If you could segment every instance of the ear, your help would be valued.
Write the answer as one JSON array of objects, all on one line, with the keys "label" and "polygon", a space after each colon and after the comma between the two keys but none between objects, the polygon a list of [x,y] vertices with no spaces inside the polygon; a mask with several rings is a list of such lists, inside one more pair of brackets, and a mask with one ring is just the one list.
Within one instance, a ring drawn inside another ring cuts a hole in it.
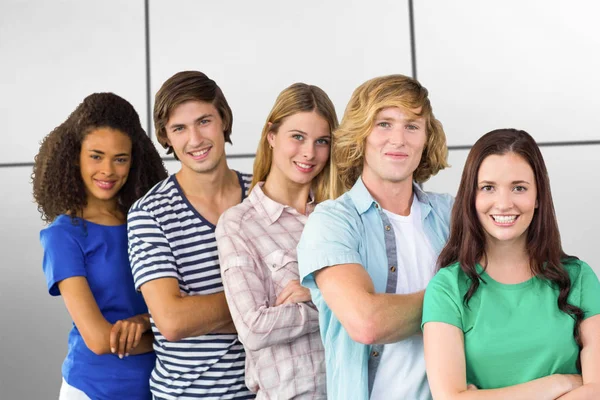
[{"label": "ear", "polygon": [[535,209],[537,209],[539,205],[537,198],[535,204]]},{"label": "ear", "polygon": [[[267,134],[267,140],[271,148],[275,147],[274,146],[275,140],[275,133],[271,131],[270,130]],[[269,125],[271,124],[270,122]]]}]

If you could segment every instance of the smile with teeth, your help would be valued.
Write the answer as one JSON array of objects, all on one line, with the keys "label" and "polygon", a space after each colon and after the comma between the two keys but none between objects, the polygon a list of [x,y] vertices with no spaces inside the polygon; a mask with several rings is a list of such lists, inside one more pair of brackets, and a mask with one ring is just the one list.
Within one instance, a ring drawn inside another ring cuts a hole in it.
[{"label": "smile with teeth", "polygon": [[496,223],[503,224],[511,224],[516,220],[518,216],[516,215],[491,215],[491,216]]},{"label": "smile with teeth", "polygon": [[190,154],[194,157],[199,157],[206,154],[210,149],[210,147],[207,148],[190,152],[188,153]]},{"label": "smile with teeth", "polygon": [[315,165],[302,163],[300,162],[294,161],[294,163],[300,170],[305,171],[309,171],[313,169]]}]

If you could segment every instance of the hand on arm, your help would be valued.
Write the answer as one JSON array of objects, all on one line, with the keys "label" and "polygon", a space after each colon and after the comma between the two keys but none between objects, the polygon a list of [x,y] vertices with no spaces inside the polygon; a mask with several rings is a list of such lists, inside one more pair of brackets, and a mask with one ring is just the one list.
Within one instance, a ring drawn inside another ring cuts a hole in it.
[{"label": "hand on arm", "polygon": [[571,400],[596,399],[600,398],[600,315],[596,315],[583,320],[580,326],[580,331],[583,347],[581,354],[581,363],[582,369],[583,385],[568,393],[559,398],[562,400]]},{"label": "hand on arm", "polygon": [[110,342],[111,352],[117,354],[121,358],[129,355],[133,348],[137,348],[141,341],[144,333],[150,330],[151,326],[150,322],[149,313],[134,316],[128,319],[116,321],[113,325],[110,334]]},{"label": "hand on arm", "polygon": [[364,344],[385,343],[393,343],[404,339],[419,332],[422,313],[423,291],[405,295],[393,294],[376,294],[371,278],[361,264],[342,264],[325,268],[315,273],[316,282],[325,301],[342,324],[353,340]]},{"label": "hand on arm", "polygon": [[301,286],[299,280],[291,280],[284,288],[281,293],[277,297],[275,305],[278,306],[284,304],[290,304],[308,302],[312,300],[310,292],[308,288]]},{"label": "hand on arm", "polygon": [[[131,354],[137,354],[152,351],[151,340],[150,347],[146,346],[146,338],[143,347],[139,348],[143,334],[150,328],[149,319],[147,323],[139,322],[147,318],[147,314],[142,314],[127,319],[135,322],[126,322],[126,329],[123,329],[123,322],[119,321],[113,325],[104,318],[94,298],[86,278],[81,276],[75,276],[63,280],[58,283],[59,290],[65,302],[66,307],[89,349],[97,355],[114,353],[118,350],[120,355]],[[113,340],[113,331],[116,339],[123,339],[123,346],[117,344],[117,340]],[[140,338],[136,341],[138,329]],[[116,351],[111,351],[113,347]]]},{"label": "hand on arm", "polygon": [[577,375],[552,375],[521,384],[499,389],[479,390],[472,385],[468,387],[466,381],[466,365],[464,353],[464,339],[463,332],[456,326],[440,322],[427,322],[424,326],[424,335],[425,357],[428,379],[433,399],[438,400],[528,400],[533,399],[546,400],[553,400],[581,385],[581,377]]},{"label": "hand on arm", "polygon": [[168,277],[156,279],[143,284],[140,289],[151,313],[158,329],[165,338],[170,341],[178,341],[185,338],[204,335],[210,333],[224,333],[223,329],[232,321],[223,292],[204,295],[181,296],[177,279]]}]

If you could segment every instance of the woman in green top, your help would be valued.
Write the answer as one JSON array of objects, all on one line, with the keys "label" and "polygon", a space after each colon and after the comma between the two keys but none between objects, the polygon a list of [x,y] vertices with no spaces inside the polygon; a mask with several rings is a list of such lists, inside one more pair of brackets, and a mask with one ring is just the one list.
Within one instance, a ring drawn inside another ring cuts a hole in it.
[{"label": "woman in green top", "polygon": [[437,262],[442,267],[426,288],[423,310],[423,327],[427,374],[434,399],[600,399],[600,282],[593,271],[586,263],[563,253],[553,205],[547,171],[540,150],[531,136],[524,131],[510,130],[496,130],[485,135],[476,142],[467,158],[452,214],[450,237]]}]

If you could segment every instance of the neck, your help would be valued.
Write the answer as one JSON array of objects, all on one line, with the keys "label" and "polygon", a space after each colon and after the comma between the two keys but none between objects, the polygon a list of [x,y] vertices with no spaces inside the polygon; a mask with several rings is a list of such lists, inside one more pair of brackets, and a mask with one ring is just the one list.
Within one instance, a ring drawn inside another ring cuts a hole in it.
[{"label": "neck", "polygon": [[102,200],[88,196],[87,201],[87,205],[83,208],[81,217],[84,219],[95,219],[99,216],[107,216],[115,218],[119,220],[124,221],[125,217],[119,207],[116,197],[106,200]]},{"label": "neck", "polygon": [[488,273],[493,277],[499,277],[504,281],[523,280],[529,278],[531,273],[530,261],[526,246],[524,239],[507,242],[500,242],[487,237],[485,258],[481,263],[485,265]]},{"label": "neck", "polygon": [[238,187],[238,181],[235,172],[230,169],[224,161],[216,168],[209,172],[203,173],[199,173],[183,167],[176,175],[178,182],[185,194],[196,197],[211,198],[221,197],[225,193],[233,187]]},{"label": "neck", "polygon": [[263,192],[271,199],[281,204],[292,207],[297,210],[300,214],[305,214],[311,186],[311,182],[304,184],[299,184],[281,176],[274,171],[272,171],[268,175],[262,188]]},{"label": "neck", "polygon": [[362,178],[367,189],[373,197],[380,205],[384,209],[398,215],[408,216],[412,205],[413,195],[412,177],[398,182],[387,181],[373,177],[368,174],[364,174]]}]

